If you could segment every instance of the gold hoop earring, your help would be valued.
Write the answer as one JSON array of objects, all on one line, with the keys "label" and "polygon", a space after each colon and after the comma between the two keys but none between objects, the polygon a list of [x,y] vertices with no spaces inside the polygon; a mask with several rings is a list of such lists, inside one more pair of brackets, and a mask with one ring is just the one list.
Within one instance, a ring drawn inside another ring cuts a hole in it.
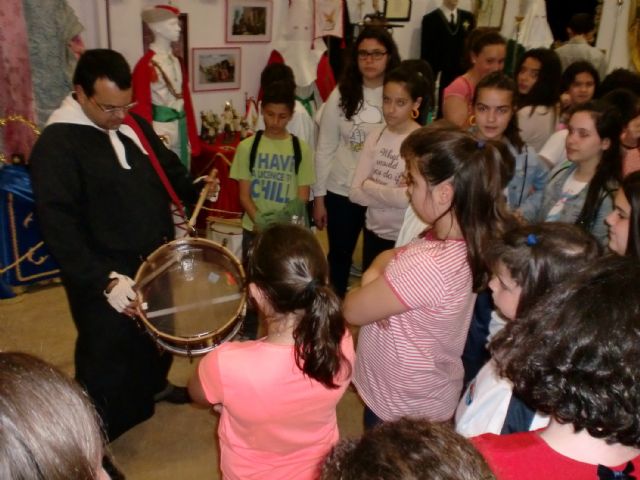
[{"label": "gold hoop earring", "polygon": [[468,120],[469,125],[471,126],[475,126],[476,124],[476,117],[475,115],[471,115]]},{"label": "gold hoop earring", "polygon": [[419,110],[417,108],[413,108],[415,109],[412,109],[411,116],[414,120],[418,118],[420,114]]}]

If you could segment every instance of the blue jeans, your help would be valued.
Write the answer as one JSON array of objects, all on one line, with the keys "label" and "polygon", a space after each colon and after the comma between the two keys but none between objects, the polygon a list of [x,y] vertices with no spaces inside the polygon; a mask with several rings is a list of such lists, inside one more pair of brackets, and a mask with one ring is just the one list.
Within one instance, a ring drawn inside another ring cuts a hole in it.
[{"label": "blue jeans", "polygon": [[325,198],[325,205],[327,212],[327,231],[329,248],[328,257],[330,281],[339,297],[344,297],[347,289],[350,269],[353,255],[359,235],[364,225],[366,207],[351,202],[348,197],[327,191]]}]

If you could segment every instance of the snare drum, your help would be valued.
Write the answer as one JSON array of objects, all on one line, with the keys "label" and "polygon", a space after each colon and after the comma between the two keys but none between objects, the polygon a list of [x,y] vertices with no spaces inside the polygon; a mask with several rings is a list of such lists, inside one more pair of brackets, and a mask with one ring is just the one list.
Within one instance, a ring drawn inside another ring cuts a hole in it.
[{"label": "snare drum", "polygon": [[242,266],[231,252],[219,244],[200,238],[183,238],[165,244],[152,253],[140,267],[135,277],[139,300],[138,313],[142,322],[159,346],[175,354],[193,356],[204,354],[235,335],[241,327],[244,316],[246,300],[245,277]]}]

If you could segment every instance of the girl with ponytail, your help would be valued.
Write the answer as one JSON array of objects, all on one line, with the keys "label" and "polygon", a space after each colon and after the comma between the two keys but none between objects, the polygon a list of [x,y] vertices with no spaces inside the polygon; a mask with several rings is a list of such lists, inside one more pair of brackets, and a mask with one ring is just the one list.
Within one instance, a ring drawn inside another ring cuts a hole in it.
[{"label": "girl with ponytail", "polygon": [[503,193],[502,166],[510,152],[498,142],[478,140],[468,133],[454,130],[435,130],[425,127],[408,134],[399,151],[407,163],[407,183],[410,202],[417,215],[431,228],[422,236],[406,246],[381,253],[362,277],[362,287],[349,293],[344,301],[344,315],[349,323],[361,325],[354,382],[365,404],[365,427],[383,421],[392,421],[404,416],[425,418],[432,421],[449,421],[453,415],[463,386],[463,369],[461,359],[477,291],[486,285],[488,272],[483,253],[490,241],[515,222],[508,212]]},{"label": "girl with ponytail", "polygon": [[189,392],[196,403],[208,406],[212,404],[221,414],[219,429],[222,474],[225,479],[275,479],[286,478],[309,479],[317,478],[322,460],[338,440],[336,406],[349,384],[355,355],[352,339],[342,316],[339,299],[328,284],[328,265],[320,245],[310,230],[291,224],[277,224],[261,233],[256,239],[248,266],[249,293],[266,324],[267,336],[256,341],[230,342],[222,345],[205,356],[189,384]]}]

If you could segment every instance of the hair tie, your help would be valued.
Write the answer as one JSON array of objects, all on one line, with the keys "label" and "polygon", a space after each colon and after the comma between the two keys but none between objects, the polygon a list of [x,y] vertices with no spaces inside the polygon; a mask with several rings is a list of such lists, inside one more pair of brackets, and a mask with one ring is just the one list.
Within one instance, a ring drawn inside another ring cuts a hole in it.
[{"label": "hair tie", "polygon": [[309,281],[305,287],[305,290],[309,292],[314,292],[316,288],[318,285],[318,283],[316,279],[313,279]]},{"label": "hair tie", "polygon": [[527,235],[526,242],[527,246],[533,246],[537,244],[538,243],[538,239],[536,235],[537,234],[532,233]]},{"label": "hair tie", "polygon": [[484,149],[486,142],[483,140],[477,140],[477,144],[476,145],[478,149]]}]

